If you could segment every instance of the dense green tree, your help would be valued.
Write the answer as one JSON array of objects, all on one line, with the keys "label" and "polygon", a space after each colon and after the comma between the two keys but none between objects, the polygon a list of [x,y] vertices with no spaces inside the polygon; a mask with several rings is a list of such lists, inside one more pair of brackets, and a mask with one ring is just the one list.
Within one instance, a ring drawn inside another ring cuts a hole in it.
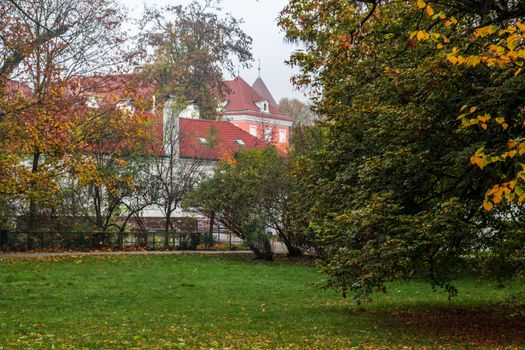
[{"label": "dense green tree", "polygon": [[[300,184],[306,197],[311,199],[308,209],[308,227],[316,232],[320,249],[323,253],[321,268],[331,276],[328,284],[345,292],[352,289],[359,300],[378,290],[385,290],[387,281],[396,279],[425,278],[434,286],[444,287],[451,295],[456,292],[451,282],[466,264],[477,262],[488,272],[499,277],[512,275],[524,269],[524,237],[515,233],[522,230],[521,207],[501,206],[496,213],[486,213],[481,206],[486,188],[498,180],[502,172],[513,171],[511,165],[504,163],[498,168],[483,172],[470,164],[471,155],[482,145],[501,145],[521,131],[509,127],[489,135],[481,128],[462,129],[457,119],[462,107],[483,103],[485,112],[495,115],[518,115],[523,113],[525,83],[522,76],[513,76],[514,69],[505,67],[492,71],[483,66],[472,67],[451,65],[446,59],[448,51],[443,45],[468,47],[470,34],[480,25],[492,24],[504,26],[525,15],[523,4],[514,1],[480,2],[455,1],[450,4],[435,3],[429,8],[414,1],[320,1],[292,0],[281,15],[280,22],[290,39],[303,43],[303,48],[294,53],[290,62],[300,68],[301,73],[295,79],[296,84],[311,86],[316,111],[327,118],[319,124],[321,145],[309,151],[300,164],[305,174]],[[437,37],[437,26],[442,41],[418,40],[426,33],[430,39]]]},{"label": "dense green tree", "polygon": [[206,215],[212,216],[239,237],[243,239],[260,259],[272,259],[269,241],[271,232],[276,234],[286,246],[290,256],[301,255],[304,242],[291,230],[289,200],[291,189],[288,165],[288,160],[271,147],[263,149],[249,149],[239,152],[232,160],[220,162],[213,177],[203,181],[196,190],[192,192],[186,200],[186,205],[194,207]]}]

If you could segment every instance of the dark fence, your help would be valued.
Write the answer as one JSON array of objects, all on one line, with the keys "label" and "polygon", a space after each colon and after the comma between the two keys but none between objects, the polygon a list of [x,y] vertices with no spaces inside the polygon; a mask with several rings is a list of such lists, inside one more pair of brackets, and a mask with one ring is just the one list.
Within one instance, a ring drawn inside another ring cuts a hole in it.
[{"label": "dark fence", "polygon": [[127,232],[123,233],[85,232],[30,232],[8,231],[0,231],[0,250],[7,252],[38,250],[66,250],[85,251],[102,249],[123,250],[139,249],[154,250],[160,249],[177,250],[188,250],[205,249],[212,250],[222,248],[231,249],[242,242],[230,235],[205,232],[171,232],[167,233],[155,232]]}]

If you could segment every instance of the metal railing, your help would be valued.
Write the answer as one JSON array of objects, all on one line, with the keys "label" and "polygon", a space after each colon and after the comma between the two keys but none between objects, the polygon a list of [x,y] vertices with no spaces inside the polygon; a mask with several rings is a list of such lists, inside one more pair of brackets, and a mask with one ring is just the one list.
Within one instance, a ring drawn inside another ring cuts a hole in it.
[{"label": "metal railing", "polygon": [[0,251],[11,252],[38,250],[65,250],[84,251],[105,249],[118,250],[144,249],[149,250],[195,250],[199,249],[212,250],[222,248],[231,249],[243,242],[231,235],[217,233],[201,232],[88,232],[60,232],[48,231],[36,232],[10,231],[2,230],[0,234]]}]

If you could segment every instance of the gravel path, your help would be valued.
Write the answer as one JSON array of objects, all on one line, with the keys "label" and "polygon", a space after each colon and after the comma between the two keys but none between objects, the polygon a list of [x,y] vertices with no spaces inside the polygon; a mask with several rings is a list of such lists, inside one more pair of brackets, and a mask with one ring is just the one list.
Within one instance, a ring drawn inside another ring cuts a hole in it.
[{"label": "gravel path", "polygon": [[[25,258],[36,258],[59,257],[66,257],[70,256],[74,257],[91,256],[100,256],[123,255],[171,255],[190,254],[213,255],[238,254],[251,254],[252,252],[248,250],[244,250],[242,251],[122,251],[78,252],[44,252],[22,253],[0,253],[0,259]],[[282,254],[287,252],[286,247],[280,242],[272,242],[271,244],[273,253]]]}]

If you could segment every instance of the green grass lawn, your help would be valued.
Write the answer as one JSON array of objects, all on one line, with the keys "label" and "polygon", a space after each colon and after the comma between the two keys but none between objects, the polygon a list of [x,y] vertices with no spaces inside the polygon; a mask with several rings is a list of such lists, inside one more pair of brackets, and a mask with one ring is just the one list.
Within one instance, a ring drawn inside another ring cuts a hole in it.
[{"label": "green grass lawn", "polygon": [[302,264],[253,262],[249,259],[202,256],[132,256],[0,261],[0,349],[202,349],[295,349],[400,348],[404,346],[438,348],[497,348],[525,346],[525,318],[522,313],[511,314],[504,303],[513,295],[524,296],[525,289],[522,283],[502,289],[479,284],[475,277],[458,281],[459,296],[450,302],[443,292],[433,292],[428,285],[418,282],[391,284],[388,295],[376,295],[373,303],[357,306],[333,292],[316,288],[314,284],[324,279],[313,267]]}]

